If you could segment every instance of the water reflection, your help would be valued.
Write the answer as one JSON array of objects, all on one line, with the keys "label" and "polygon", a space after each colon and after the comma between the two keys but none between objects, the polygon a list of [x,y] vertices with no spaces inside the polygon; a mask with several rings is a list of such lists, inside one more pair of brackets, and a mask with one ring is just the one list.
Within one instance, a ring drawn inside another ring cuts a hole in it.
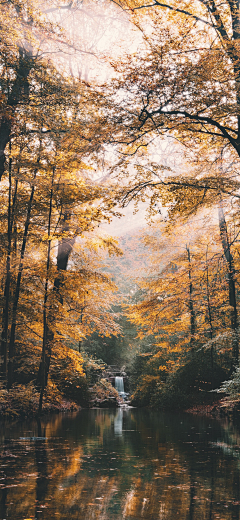
[{"label": "water reflection", "polygon": [[238,430],[226,422],[222,423],[210,419],[176,415],[121,408],[117,410],[83,410],[78,414],[60,415],[38,421],[27,422],[16,425],[6,423],[0,427],[1,448],[0,487],[0,518],[17,520],[30,519],[52,520],[57,518],[61,520],[137,520],[174,520],[178,518],[182,520],[240,520],[240,435]]},{"label": "water reflection", "polygon": [[45,428],[42,424],[40,418],[37,420],[38,434],[34,442],[35,444],[35,455],[37,475],[36,476],[36,491],[35,514],[35,518],[38,519],[41,517],[42,512],[41,508],[41,504],[46,500],[48,493],[48,455],[45,437]]},{"label": "water reflection", "polygon": [[123,409],[121,408],[119,408],[117,414],[114,419],[114,431],[115,435],[122,435],[123,425]]}]

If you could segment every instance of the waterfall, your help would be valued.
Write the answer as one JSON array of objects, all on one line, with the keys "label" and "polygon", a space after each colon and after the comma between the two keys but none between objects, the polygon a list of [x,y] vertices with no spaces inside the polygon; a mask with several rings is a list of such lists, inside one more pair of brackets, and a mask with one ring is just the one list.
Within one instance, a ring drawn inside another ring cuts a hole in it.
[{"label": "waterfall", "polygon": [[124,384],[123,377],[117,376],[115,378],[115,387],[118,392],[120,395],[125,394],[124,389]]}]

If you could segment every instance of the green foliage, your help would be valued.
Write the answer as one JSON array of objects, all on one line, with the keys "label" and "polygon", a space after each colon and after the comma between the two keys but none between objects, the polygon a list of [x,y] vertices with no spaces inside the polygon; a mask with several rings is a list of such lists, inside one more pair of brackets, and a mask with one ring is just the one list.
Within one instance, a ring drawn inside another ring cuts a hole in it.
[{"label": "green foliage", "polygon": [[[168,372],[167,363],[167,357],[164,351],[155,353],[156,348],[153,344],[143,345],[141,343],[142,352],[136,353],[129,368],[130,370],[130,375],[132,384],[136,384],[139,378],[146,374],[151,375],[161,375],[161,380],[164,381]],[[145,349],[148,348],[148,351]],[[161,370],[158,369],[161,367]]]},{"label": "green foliage", "polygon": [[[122,307],[114,305],[112,311],[118,314],[118,324],[121,329],[121,333],[114,335],[102,335],[98,332],[94,332],[82,341],[81,352],[84,351],[90,356],[102,359],[107,365],[116,365],[121,366],[129,363],[135,354],[135,342],[137,334],[137,330],[135,326],[127,320]],[[123,294],[121,292],[118,299],[123,300]]]},{"label": "green foliage", "polygon": [[219,365],[220,360],[215,354],[213,361],[213,365],[212,365],[210,352],[205,352],[199,351],[188,357],[187,362],[181,367],[168,376],[166,383],[166,385],[171,386],[174,388],[180,389],[185,393],[191,395],[191,394],[203,391],[207,391],[217,387],[226,376],[228,372]]},{"label": "green foliage", "polygon": [[135,406],[149,406],[147,405],[153,406],[157,402],[159,394],[161,390],[161,381],[159,376],[146,375],[141,378],[141,383],[138,384],[136,389],[131,397],[131,404]]},{"label": "green foliage", "polygon": [[118,341],[119,337],[117,337],[110,335],[109,337],[105,336],[102,336],[96,332],[95,332],[82,341],[82,345],[81,349],[87,353],[90,358],[98,358],[103,360],[103,362],[109,365],[118,363],[119,359],[119,346]]},{"label": "green foliage", "polygon": [[[154,406],[165,409],[182,409],[196,402],[204,401],[210,390],[217,387],[227,377],[228,371],[219,365],[221,358],[215,353],[212,364],[211,352],[198,351],[192,356],[188,356],[185,364],[166,376],[166,372],[162,377],[148,374],[144,375],[138,379],[137,386],[131,398],[132,404],[139,406]],[[149,361],[145,363],[144,371],[146,371],[149,365]]]},{"label": "green foliage", "polygon": [[88,401],[88,383],[83,368],[83,360],[82,355],[61,345],[53,352],[52,366],[51,364],[50,375],[51,379],[55,384],[58,389],[65,397],[73,400],[79,404],[86,404]]},{"label": "green foliage", "polygon": [[201,403],[208,399],[209,391],[213,388],[215,388],[227,377],[228,371],[220,366],[219,363],[220,359],[214,356],[213,365],[212,364],[210,352],[204,352],[200,351],[187,361],[185,365],[181,367],[176,371],[169,375],[160,397],[159,406],[163,408],[171,409],[184,408],[198,402]]},{"label": "green foliage", "polygon": [[16,355],[15,360],[16,366],[15,375],[16,383],[26,385],[36,380],[38,370],[41,356],[41,343],[39,342],[29,340],[24,342],[17,340],[16,343]]},{"label": "green foliage", "polygon": [[236,367],[235,372],[232,374],[231,379],[224,381],[221,385],[215,392],[220,393],[226,394],[226,396],[223,402],[223,406],[225,406],[229,409],[238,410],[240,409],[240,367]]},{"label": "green foliage", "polygon": [[100,359],[95,359],[94,357],[90,356],[85,352],[81,352],[81,354],[83,358],[83,369],[86,375],[86,379],[89,385],[91,386],[95,384],[98,381],[106,367],[106,364]]}]

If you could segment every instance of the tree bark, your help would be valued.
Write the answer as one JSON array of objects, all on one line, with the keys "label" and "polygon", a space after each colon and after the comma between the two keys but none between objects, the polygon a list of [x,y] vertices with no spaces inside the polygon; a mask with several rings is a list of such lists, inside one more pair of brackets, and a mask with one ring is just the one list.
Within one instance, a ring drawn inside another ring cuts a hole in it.
[{"label": "tree bark", "polygon": [[8,94],[5,110],[8,114],[8,115],[3,116],[0,125],[0,181],[4,173],[6,156],[5,158],[5,150],[7,145],[10,141],[13,117],[17,105],[21,102],[27,103],[29,98],[29,88],[28,77],[34,64],[32,53],[32,51],[29,51],[19,46],[19,54],[18,65],[15,70],[16,77]]},{"label": "tree bark", "polygon": [[[54,281],[53,292],[52,296],[57,298],[60,303],[63,304],[63,297],[60,290],[63,285],[63,275],[62,271],[66,271],[70,255],[73,249],[77,235],[71,238],[66,236],[70,229],[70,223],[71,215],[69,211],[65,211],[61,224],[61,230],[64,236],[58,243],[57,266],[58,273]],[[36,381],[36,385],[40,387],[43,380],[46,388],[48,379],[52,352],[52,348],[54,340],[54,327],[56,319],[55,315],[56,311],[54,303],[48,307],[48,314],[46,315],[45,328],[45,353],[44,351],[45,364],[42,357]]]},{"label": "tree bark", "polygon": [[[27,214],[26,218],[23,238],[20,257],[16,287],[13,300],[12,319],[11,330],[10,334],[9,347],[8,374],[7,375],[7,388],[10,389],[14,381],[14,364],[15,346],[16,326],[18,305],[20,292],[21,282],[23,267],[23,263],[27,241],[28,231],[30,222],[32,206],[35,189],[35,185],[33,184],[28,204]],[[35,180],[37,171],[35,171],[34,176],[33,183]]]},{"label": "tree bark", "polygon": [[224,212],[221,201],[220,202],[218,211],[219,221],[219,225],[221,241],[225,259],[226,259],[228,271],[227,277],[229,297],[229,304],[231,308],[231,328],[234,334],[232,349],[233,360],[238,363],[239,352],[238,335],[238,317],[236,297],[235,276],[234,261],[231,252],[231,246],[229,240],[227,226],[225,218]]},{"label": "tree bark", "polygon": [[209,329],[210,339],[214,338],[213,337],[213,326],[212,313],[210,297],[209,284],[209,275],[208,256],[208,249],[207,247],[206,256],[206,276],[207,302],[208,315]]},{"label": "tree bark", "polygon": [[[52,212],[53,194],[54,176],[55,172],[55,168],[53,168],[52,177],[52,181],[50,195],[49,211],[48,220],[48,240],[47,263],[46,276],[44,292],[43,318],[43,336],[42,353],[40,366],[41,370],[39,374],[39,378],[41,379],[41,387],[39,401],[39,406],[38,413],[40,414],[42,410],[42,406],[43,398],[44,391],[47,384],[47,379],[49,370],[51,354],[51,343],[49,343],[49,336],[47,318],[47,306],[48,294],[49,272],[50,265],[51,245],[51,222]],[[48,366],[46,366],[46,356],[49,361]]]},{"label": "tree bark", "polygon": [[11,170],[12,164],[12,158],[9,159],[9,178],[8,201],[8,229],[7,233],[8,239],[7,253],[6,266],[6,275],[4,293],[4,304],[2,316],[2,324],[1,347],[1,372],[5,380],[7,377],[7,351],[8,335],[9,313],[9,299],[10,295],[11,275],[11,250],[12,228],[12,209],[11,205],[12,187],[12,174]]},{"label": "tree bark", "polygon": [[195,313],[194,309],[192,293],[193,293],[191,266],[191,261],[190,250],[188,246],[186,246],[188,261],[189,269],[188,267],[189,283],[189,301],[190,321],[190,348],[192,352],[194,350],[195,330],[196,329],[195,322]]},{"label": "tree bark", "polygon": [[[2,315],[2,330],[0,352],[1,357],[2,361],[0,370],[4,379],[7,380],[7,361],[8,339],[9,316],[10,302],[11,276],[11,265],[12,243],[12,235],[14,220],[14,215],[16,202],[17,198],[18,182],[18,178],[16,179],[15,184],[13,199],[12,198],[12,160],[10,156],[9,163],[9,179],[8,202],[8,228],[7,232],[8,242],[7,248],[6,271],[6,275],[4,289],[4,303]],[[19,168],[18,171],[19,174]]]},{"label": "tree bark", "polygon": [[[208,248],[207,246],[206,255],[206,281],[207,297],[207,301],[208,317],[210,332],[210,338],[212,341],[214,331],[213,328],[212,313],[210,297],[209,284],[209,275],[208,256]],[[214,372],[213,353],[213,344],[211,344],[211,348],[210,352],[211,358],[211,362],[212,382],[212,387],[213,389],[214,379]]]}]

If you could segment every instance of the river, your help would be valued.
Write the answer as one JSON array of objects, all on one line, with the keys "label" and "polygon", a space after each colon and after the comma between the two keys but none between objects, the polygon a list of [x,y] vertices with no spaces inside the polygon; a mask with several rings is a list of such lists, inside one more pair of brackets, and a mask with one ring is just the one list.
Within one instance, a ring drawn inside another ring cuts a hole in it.
[{"label": "river", "polygon": [[46,418],[18,423],[7,423],[0,425],[0,454],[1,458],[0,477],[0,518],[14,520],[34,519],[49,520],[57,519],[62,520],[123,520],[143,519],[152,520],[240,520],[240,432],[230,423],[205,417],[131,409],[111,410],[83,410],[77,413],[56,415]]}]

